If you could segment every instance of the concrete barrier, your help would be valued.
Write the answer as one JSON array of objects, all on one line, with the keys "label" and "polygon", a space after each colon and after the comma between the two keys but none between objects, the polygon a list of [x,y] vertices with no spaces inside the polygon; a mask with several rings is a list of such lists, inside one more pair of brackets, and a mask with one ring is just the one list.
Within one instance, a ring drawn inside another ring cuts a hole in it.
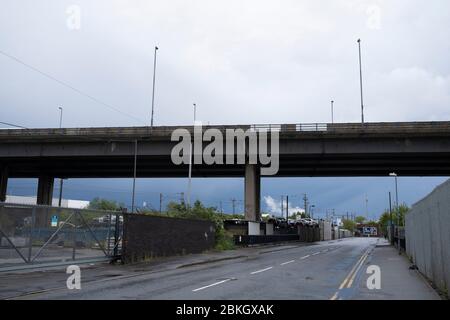
[{"label": "concrete barrier", "polygon": [[427,277],[441,290],[448,294],[448,289],[450,285],[450,179],[437,187],[428,195],[425,198],[413,205],[406,215],[405,222],[406,251],[421,273]]},{"label": "concrete barrier", "polygon": [[331,222],[322,220],[322,221],[319,222],[320,230],[320,239],[321,241],[325,241],[332,240],[332,229]]}]

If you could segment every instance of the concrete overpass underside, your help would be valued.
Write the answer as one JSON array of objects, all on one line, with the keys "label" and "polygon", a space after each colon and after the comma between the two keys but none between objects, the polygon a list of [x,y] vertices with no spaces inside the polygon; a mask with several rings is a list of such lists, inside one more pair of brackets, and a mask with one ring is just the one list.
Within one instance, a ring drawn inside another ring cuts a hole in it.
[{"label": "concrete overpass underside", "polygon": [[[278,172],[274,177],[349,177],[372,176],[386,176],[391,172],[396,172],[402,176],[445,176],[450,175],[450,153],[443,153],[431,155],[425,155],[418,153],[400,154],[351,155],[329,154],[325,155],[285,156],[280,156],[280,167]],[[122,156],[114,157],[102,156],[92,157],[80,156],[78,157],[47,157],[11,158],[1,163],[8,168],[8,178],[37,178],[43,174],[55,177],[70,178],[129,178],[134,176],[134,156]],[[136,173],[138,178],[164,178],[187,177],[188,165],[173,165],[170,158],[166,156],[138,156]],[[205,178],[244,177],[245,165],[217,165],[210,166],[204,164],[192,166],[192,176]]]}]

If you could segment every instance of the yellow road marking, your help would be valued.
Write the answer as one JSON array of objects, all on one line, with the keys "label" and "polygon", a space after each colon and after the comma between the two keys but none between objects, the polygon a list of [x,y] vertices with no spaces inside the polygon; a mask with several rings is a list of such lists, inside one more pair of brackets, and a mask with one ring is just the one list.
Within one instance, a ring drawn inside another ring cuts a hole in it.
[{"label": "yellow road marking", "polygon": [[350,288],[355,278],[358,273],[364,262],[368,256],[370,250],[366,250],[364,253],[353,267],[350,272],[343,281],[339,287],[338,291],[329,299],[331,300],[335,300],[338,298],[339,290],[343,289],[345,287]]}]

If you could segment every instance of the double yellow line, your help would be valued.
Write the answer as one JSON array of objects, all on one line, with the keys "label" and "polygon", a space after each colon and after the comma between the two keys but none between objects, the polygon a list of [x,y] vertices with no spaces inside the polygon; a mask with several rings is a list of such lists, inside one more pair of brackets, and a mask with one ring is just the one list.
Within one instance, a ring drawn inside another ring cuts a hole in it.
[{"label": "double yellow line", "polygon": [[356,276],[363,265],[365,261],[369,255],[369,250],[371,249],[369,249],[365,251],[365,252],[360,258],[347,276],[343,281],[339,287],[339,290],[329,299],[331,300],[335,300],[338,298],[339,292],[342,289],[346,287],[346,288],[350,288],[352,285]]}]

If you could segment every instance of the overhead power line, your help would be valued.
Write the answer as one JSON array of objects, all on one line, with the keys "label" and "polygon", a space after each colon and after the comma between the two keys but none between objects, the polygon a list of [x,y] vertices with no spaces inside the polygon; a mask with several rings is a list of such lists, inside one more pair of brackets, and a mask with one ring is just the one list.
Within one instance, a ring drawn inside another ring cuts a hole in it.
[{"label": "overhead power line", "polygon": [[3,124],[8,126],[20,128],[25,129],[29,129],[26,127],[18,125],[5,122],[0,121],[0,124]]},{"label": "overhead power line", "polygon": [[116,112],[133,119],[141,123],[145,124],[146,123],[136,117],[123,111],[118,108],[113,106],[98,99],[89,94],[84,92],[65,82],[58,79],[47,73],[36,68],[17,58],[1,50],[0,49],[0,54],[11,59],[40,74],[43,76],[56,82],[63,86],[68,88],[83,96],[88,98],[95,102],[104,106]]}]

